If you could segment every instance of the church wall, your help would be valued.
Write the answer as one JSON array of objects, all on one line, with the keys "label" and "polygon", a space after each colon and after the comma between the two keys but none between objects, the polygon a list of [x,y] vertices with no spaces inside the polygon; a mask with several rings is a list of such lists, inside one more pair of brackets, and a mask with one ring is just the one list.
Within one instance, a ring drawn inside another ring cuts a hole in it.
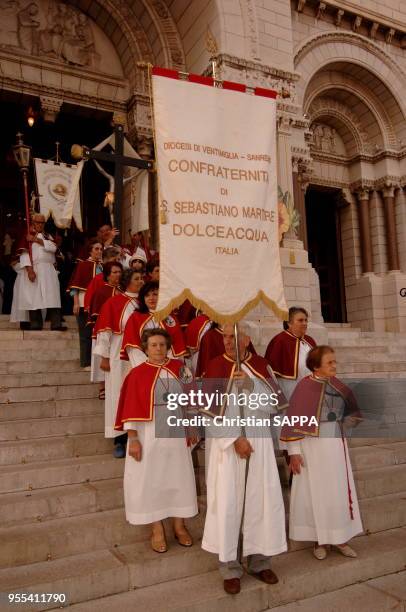
[{"label": "church wall", "polygon": [[290,0],[274,0],[271,3],[266,0],[257,0],[256,5],[257,20],[258,20],[260,55],[262,63],[269,65],[282,70],[293,71],[293,46]]}]

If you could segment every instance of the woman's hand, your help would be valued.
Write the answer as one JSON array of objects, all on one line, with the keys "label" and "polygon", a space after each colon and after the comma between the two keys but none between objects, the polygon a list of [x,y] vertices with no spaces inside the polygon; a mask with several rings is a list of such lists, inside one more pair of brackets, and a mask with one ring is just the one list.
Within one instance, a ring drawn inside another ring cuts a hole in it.
[{"label": "woman's hand", "polygon": [[109,358],[103,357],[101,357],[100,368],[102,370],[106,372],[109,372],[110,370],[110,362]]},{"label": "woman's hand", "polygon": [[137,461],[141,461],[142,455],[142,446],[140,442],[137,437],[133,437],[128,440],[129,447],[129,455],[135,459]]},{"label": "woman's hand", "polygon": [[293,474],[297,475],[301,473],[301,467],[304,467],[304,462],[303,458],[301,454],[294,454],[289,456],[289,464],[290,470]]}]

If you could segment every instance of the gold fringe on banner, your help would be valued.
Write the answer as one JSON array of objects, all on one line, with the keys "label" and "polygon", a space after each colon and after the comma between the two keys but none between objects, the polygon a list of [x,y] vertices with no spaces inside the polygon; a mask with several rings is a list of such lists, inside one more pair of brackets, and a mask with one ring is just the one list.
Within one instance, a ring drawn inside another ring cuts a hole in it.
[{"label": "gold fringe on banner", "polygon": [[245,316],[256,306],[262,301],[268,307],[273,311],[276,316],[282,320],[287,320],[288,316],[288,311],[279,308],[275,302],[266,296],[262,290],[259,291],[256,297],[249,301],[243,308],[236,312],[228,315],[220,313],[209,306],[206,302],[195,297],[190,289],[184,289],[180,295],[172,299],[167,306],[163,309],[154,313],[154,320],[161,321],[171,314],[171,312],[182,304],[187,299],[191,302],[193,306],[201,311],[205,314],[212,320],[219,324],[223,325],[227,323],[233,324],[241,320]]}]

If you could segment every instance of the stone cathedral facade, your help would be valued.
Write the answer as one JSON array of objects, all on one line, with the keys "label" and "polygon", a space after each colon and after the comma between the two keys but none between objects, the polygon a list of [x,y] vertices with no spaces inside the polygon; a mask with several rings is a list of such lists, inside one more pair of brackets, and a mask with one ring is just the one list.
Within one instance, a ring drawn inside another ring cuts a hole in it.
[{"label": "stone cathedral facade", "polygon": [[[116,121],[125,123],[129,140],[142,156],[151,157],[153,149],[147,63],[190,72],[210,74],[211,65],[206,43],[208,30],[217,45],[216,59],[220,78],[273,89],[278,91],[278,166],[280,193],[289,217],[280,248],[288,303],[308,306],[314,324],[347,322],[366,331],[406,331],[406,2],[395,0],[372,0],[356,2],[347,0],[73,0],[62,3],[54,0],[0,0],[0,89],[39,98],[43,117],[52,122],[64,105],[111,112]],[[131,227],[131,194],[128,194],[123,231]]]}]

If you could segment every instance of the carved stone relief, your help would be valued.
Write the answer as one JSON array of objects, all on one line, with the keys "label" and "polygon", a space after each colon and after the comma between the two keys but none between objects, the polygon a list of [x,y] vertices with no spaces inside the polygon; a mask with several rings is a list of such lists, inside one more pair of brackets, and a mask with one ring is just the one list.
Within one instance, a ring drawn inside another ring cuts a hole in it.
[{"label": "carved stone relief", "polygon": [[46,56],[73,65],[98,69],[101,57],[96,49],[93,30],[91,22],[87,16],[75,8],[62,3],[43,0],[27,3],[20,0],[0,0],[1,21],[0,30],[0,44],[4,47],[16,48],[35,56]]}]

